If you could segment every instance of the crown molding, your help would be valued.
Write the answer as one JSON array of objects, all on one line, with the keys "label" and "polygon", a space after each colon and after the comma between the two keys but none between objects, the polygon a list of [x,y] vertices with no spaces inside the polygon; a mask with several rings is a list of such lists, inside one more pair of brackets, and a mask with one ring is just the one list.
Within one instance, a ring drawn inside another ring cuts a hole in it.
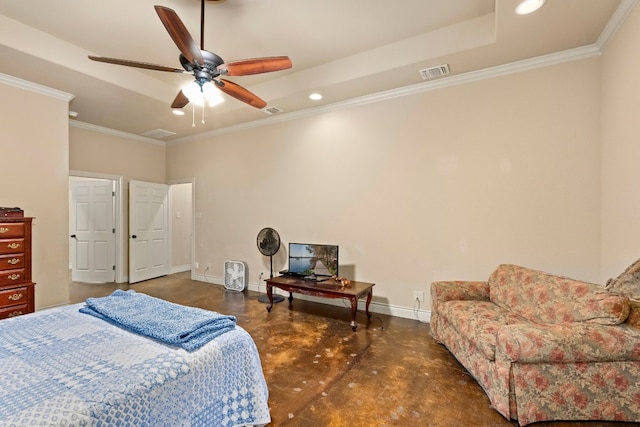
[{"label": "crown molding", "polygon": [[12,76],[0,73],[0,83],[37,93],[50,97],[68,102],[74,99],[75,95],[38,84]]},{"label": "crown molding", "polygon": [[[253,121],[167,141],[158,140],[73,120],[68,121],[71,126],[144,142],[166,145],[178,144],[208,137],[213,137],[302,118],[328,112],[341,110],[425,92],[497,77],[588,58],[599,55],[603,52],[596,42],[590,45],[488,68],[443,78],[433,81],[424,82],[395,89],[380,92],[325,105],[288,113],[284,113]],[[635,3],[640,0],[631,0]]]},{"label": "crown molding", "polygon": [[69,126],[91,131],[96,132],[131,140],[148,143],[159,145],[165,145],[165,142],[151,138],[105,127],[92,124],[76,120],[69,120]]},{"label": "crown molding", "polygon": [[237,125],[172,140],[166,142],[167,145],[191,141],[205,137],[217,136],[254,128],[316,115],[322,113],[346,109],[364,105],[444,88],[526,71],[549,66],[589,58],[603,53],[595,43],[590,45],[519,61],[503,65],[488,68],[403,87],[371,94],[343,101],[289,113],[285,113]]},{"label": "crown molding", "polygon": [[596,44],[602,52],[610,40],[620,27],[632,10],[640,0],[622,0],[622,1],[601,33],[596,42]]}]

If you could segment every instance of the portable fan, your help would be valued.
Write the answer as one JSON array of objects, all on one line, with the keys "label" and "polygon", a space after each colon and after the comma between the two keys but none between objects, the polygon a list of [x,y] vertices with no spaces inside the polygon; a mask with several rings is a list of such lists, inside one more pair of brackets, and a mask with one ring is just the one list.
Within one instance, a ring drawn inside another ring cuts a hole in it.
[{"label": "portable fan", "polygon": [[[273,278],[273,257],[278,251],[281,243],[279,234],[274,228],[266,227],[259,231],[257,238],[257,247],[262,255],[270,257],[270,278]],[[269,303],[268,295],[263,295],[258,298],[258,301],[265,303]],[[280,295],[273,295],[273,302],[280,302],[284,300],[284,297]]]},{"label": "portable fan", "polygon": [[247,268],[245,263],[241,261],[225,261],[224,266],[224,287],[229,290],[238,291],[242,292],[245,288],[247,283]]}]

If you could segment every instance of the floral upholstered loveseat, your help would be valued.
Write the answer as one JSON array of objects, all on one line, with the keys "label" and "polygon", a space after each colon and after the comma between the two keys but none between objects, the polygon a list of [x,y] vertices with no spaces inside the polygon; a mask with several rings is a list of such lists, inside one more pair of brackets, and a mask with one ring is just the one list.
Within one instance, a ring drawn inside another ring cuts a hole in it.
[{"label": "floral upholstered loveseat", "polygon": [[546,420],[607,420],[640,422],[640,307],[628,297],[632,292],[625,288],[616,295],[616,283],[609,282],[607,288],[514,265],[500,265],[486,281],[460,281],[434,282],[431,286],[432,309],[430,326],[433,337],[445,345],[485,390],[494,408],[507,419],[517,419],[520,425]]}]

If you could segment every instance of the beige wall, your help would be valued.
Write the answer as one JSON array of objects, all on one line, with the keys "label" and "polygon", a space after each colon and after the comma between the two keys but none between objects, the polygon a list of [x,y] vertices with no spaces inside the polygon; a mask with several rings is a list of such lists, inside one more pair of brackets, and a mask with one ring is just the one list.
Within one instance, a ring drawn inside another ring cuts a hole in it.
[{"label": "beige wall", "polygon": [[640,7],[635,7],[626,21],[623,28],[616,33],[603,55],[602,92],[602,244],[601,252],[602,280],[617,276],[625,268],[640,257],[640,198],[637,193],[640,182],[640,131],[639,123],[640,97]]},{"label": "beige wall", "polygon": [[125,183],[131,180],[136,180],[160,183],[165,183],[165,147],[162,143],[154,144],[71,126],[69,130],[69,143],[70,147],[69,164],[71,170],[75,170],[123,176]]},{"label": "beige wall", "polygon": [[[257,282],[260,272],[268,272],[268,261],[259,254],[254,241],[259,230],[267,225],[279,231],[283,242],[333,243],[340,245],[340,260],[350,278],[376,283],[374,300],[396,307],[413,307],[412,290],[428,291],[430,282],[443,279],[485,279],[499,263],[515,263],[592,281],[599,280],[600,234],[599,58],[592,58],[308,117],[230,134],[168,145],[167,179],[196,176],[196,262],[212,265],[212,274],[220,278],[225,258],[248,261],[251,282]],[[279,252],[276,269],[286,268],[285,253]]]},{"label": "beige wall", "polygon": [[36,309],[67,303],[68,299],[68,209],[67,200],[68,178],[68,101],[12,86],[0,85],[0,116],[2,120],[2,130],[0,134],[0,151],[3,157],[0,178],[2,185],[0,192],[0,206],[22,207],[26,216],[36,217],[33,223],[32,265],[33,279],[37,284],[35,301]]},{"label": "beige wall", "polygon": [[128,184],[130,180],[135,180],[159,183],[165,183],[165,146],[161,144],[150,143],[72,126],[69,129],[69,170],[119,176],[123,176],[123,193],[122,197],[124,217],[123,219],[124,227],[121,234],[121,238],[124,243],[124,272],[128,271]]}]

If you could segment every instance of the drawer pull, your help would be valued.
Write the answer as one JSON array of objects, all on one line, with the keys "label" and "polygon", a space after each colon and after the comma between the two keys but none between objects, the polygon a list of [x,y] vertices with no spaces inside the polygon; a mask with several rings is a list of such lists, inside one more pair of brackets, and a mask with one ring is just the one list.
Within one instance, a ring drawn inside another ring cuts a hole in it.
[{"label": "drawer pull", "polygon": [[20,274],[14,273],[10,275],[9,274],[8,279],[13,280],[14,280],[14,281],[19,279],[20,278]]},{"label": "drawer pull", "polygon": [[9,232],[9,228],[5,227],[0,227],[0,234],[1,234]]},{"label": "drawer pull", "polygon": [[8,317],[14,317],[19,316],[23,314],[23,312],[19,310],[15,311],[14,311],[8,314]]},{"label": "drawer pull", "polygon": [[9,260],[8,259],[8,263],[12,265],[18,264],[21,261],[17,258],[13,258]]},{"label": "drawer pull", "polygon": [[21,245],[18,243],[9,243],[8,246],[8,248],[12,249],[16,249],[20,248]]},{"label": "drawer pull", "polygon": [[15,293],[13,294],[8,296],[8,299],[13,301],[17,301],[23,298],[23,294],[21,293]]}]

